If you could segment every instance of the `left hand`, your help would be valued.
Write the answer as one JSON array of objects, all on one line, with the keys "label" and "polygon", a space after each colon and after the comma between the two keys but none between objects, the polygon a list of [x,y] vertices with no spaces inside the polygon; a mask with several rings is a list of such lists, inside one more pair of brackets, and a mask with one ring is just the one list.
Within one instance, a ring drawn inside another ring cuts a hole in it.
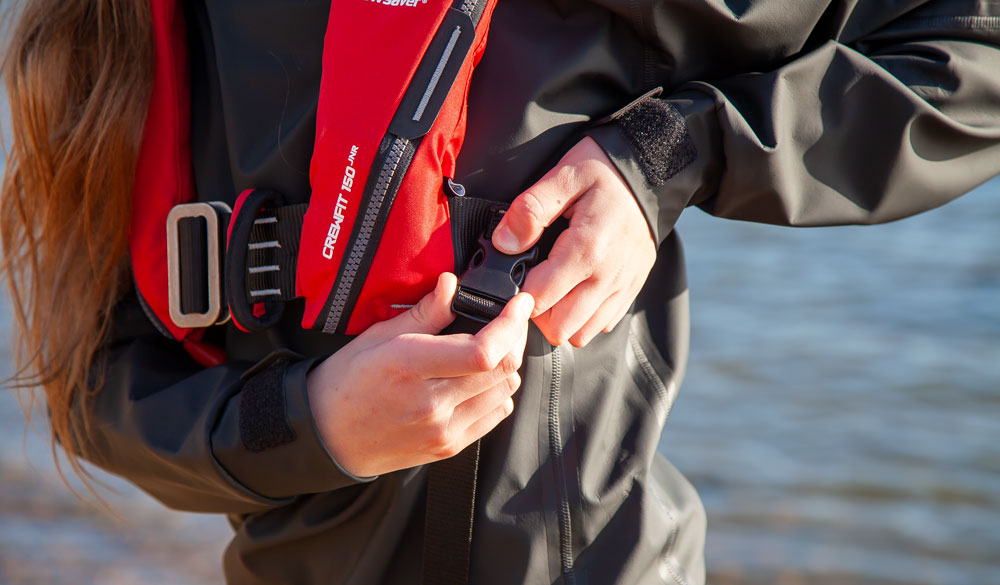
[{"label": "left hand", "polygon": [[599,333],[611,331],[626,314],[642,286],[655,260],[656,246],[644,216],[629,188],[605,153],[592,138],[585,137],[564,155],[560,162],[534,185],[516,198],[493,234],[492,242],[498,250],[512,254],[527,250],[538,241],[544,229],[561,215],[570,220],[569,227],[557,239],[547,259],[529,271],[522,289],[535,297],[532,319],[551,344],[558,345],[566,341],[577,347],[583,347]]}]

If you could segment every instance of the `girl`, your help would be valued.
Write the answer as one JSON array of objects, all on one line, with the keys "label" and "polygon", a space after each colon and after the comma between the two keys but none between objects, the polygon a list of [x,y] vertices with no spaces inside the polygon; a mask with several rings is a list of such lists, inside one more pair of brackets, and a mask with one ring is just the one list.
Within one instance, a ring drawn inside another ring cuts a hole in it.
[{"label": "girl", "polygon": [[[324,35],[336,28],[339,2],[84,0],[33,0],[21,14],[5,64],[15,132],[3,189],[2,220],[5,263],[20,329],[21,383],[43,386],[55,439],[68,450],[134,482],[172,508],[228,514],[235,533],[223,563],[231,583],[404,583],[420,578],[428,463],[448,458],[482,437],[468,577],[472,583],[703,583],[704,512],[691,486],[654,450],[685,370],[688,321],[681,246],[671,227],[684,207],[695,204],[720,217],[794,225],[885,222],[940,205],[1000,171],[1000,4],[989,0],[942,0],[860,4],[811,0],[578,2],[507,0],[496,4],[485,54],[470,83],[466,140],[453,178],[470,192],[511,205],[491,236],[496,249],[518,255],[533,246],[559,216],[570,222],[503,312],[477,334],[439,334],[451,323],[455,276],[440,275],[415,307],[352,337],[300,329],[304,306],[293,302],[275,327],[249,334],[229,324],[210,327],[198,346],[162,336],[136,285],[136,205],[151,183],[134,179],[148,148],[150,100],[156,103],[156,25],[181,33],[188,55],[180,77],[189,83],[176,111],[191,150],[180,171],[191,175],[197,200],[230,203],[245,189],[275,189],[290,203],[309,203],[311,178],[337,163],[314,156],[324,131],[322,72],[337,56],[324,53]],[[418,12],[435,3],[371,2],[370,10]],[[207,368],[191,358],[207,345],[223,349],[222,362]]]}]

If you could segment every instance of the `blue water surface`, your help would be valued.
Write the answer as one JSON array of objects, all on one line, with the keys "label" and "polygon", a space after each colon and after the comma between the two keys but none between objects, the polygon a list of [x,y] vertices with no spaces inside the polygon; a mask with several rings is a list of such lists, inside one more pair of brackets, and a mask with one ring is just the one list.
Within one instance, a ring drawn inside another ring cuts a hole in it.
[{"label": "blue water surface", "polygon": [[661,449],[698,487],[709,513],[708,561],[716,582],[1000,584],[1000,235],[1000,180],[995,180],[939,210],[884,226],[793,229],[725,221],[688,209],[678,226],[687,246],[692,310],[692,352],[687,378],[661,441]]}]

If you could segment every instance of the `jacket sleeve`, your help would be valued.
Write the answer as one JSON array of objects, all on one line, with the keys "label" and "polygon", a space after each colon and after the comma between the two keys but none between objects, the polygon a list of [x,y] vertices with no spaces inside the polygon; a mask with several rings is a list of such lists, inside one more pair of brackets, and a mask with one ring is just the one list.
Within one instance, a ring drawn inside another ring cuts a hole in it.
[{"label": "jacket sleeve", "polygon": [[[939,0],[900,15],[846,14],[836,36],[779,63],[774,70],[733,75],[714,81],[683,82],[671,95],[645,95],[589,132],[613,160],[632,189],[659,241],[666,237],[683,208],[693,204],[718,217],[795,226],[880,223],[904,217],[944,204],[1000,172],[1000,1]],[[888,11],[901,3],[860,3],[868,10]]]},{"label": "jacket sleeve", "polygon": [[192,361],[178,343],[166,339],[151,329],[133,295],[116,310],[114,338],[94,368],[98,389],[74,400],[73,420],[78,430],[73,448],[86,459],[112,473],[123,476],[171,508],[197,512],[248,513],[284,504],[296,495],[333,490],[363,481],[340,468],[329,454],[315,428],[308,401],[305,376],[315,359],[291,359],[280,356],[254,364],[235,362],[205,369]]}]

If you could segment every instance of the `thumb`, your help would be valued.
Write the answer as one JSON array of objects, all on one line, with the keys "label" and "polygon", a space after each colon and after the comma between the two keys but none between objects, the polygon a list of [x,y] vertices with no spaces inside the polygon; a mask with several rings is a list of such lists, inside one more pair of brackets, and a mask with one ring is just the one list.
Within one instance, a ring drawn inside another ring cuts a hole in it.
[{"label": "thumb", "polygon": [[[568,164],[561,162],[534,185],[513,201],[494,231],[492,238],[493,245],[502,252],[512,254],[523,252],[536,244],[545,228],[552,224],[579,196],[584,189],[578,188],[578,181],[573,177],[574,173],[565,173],[560,171]],[[571,176],[568,181],[566,175]]]},{"label": "thumb", "polygon": [[434,290],[426,295],[415,305],[404,313],[394,318],[384,322],[384,332],[388,338],[410,333],[416,333],[433,335],[438,333],[446,327],[454,320],[455,316],[451,311],[450,305],[457,286],[457,277],[451,273],[442,273],[438,279]]}]

